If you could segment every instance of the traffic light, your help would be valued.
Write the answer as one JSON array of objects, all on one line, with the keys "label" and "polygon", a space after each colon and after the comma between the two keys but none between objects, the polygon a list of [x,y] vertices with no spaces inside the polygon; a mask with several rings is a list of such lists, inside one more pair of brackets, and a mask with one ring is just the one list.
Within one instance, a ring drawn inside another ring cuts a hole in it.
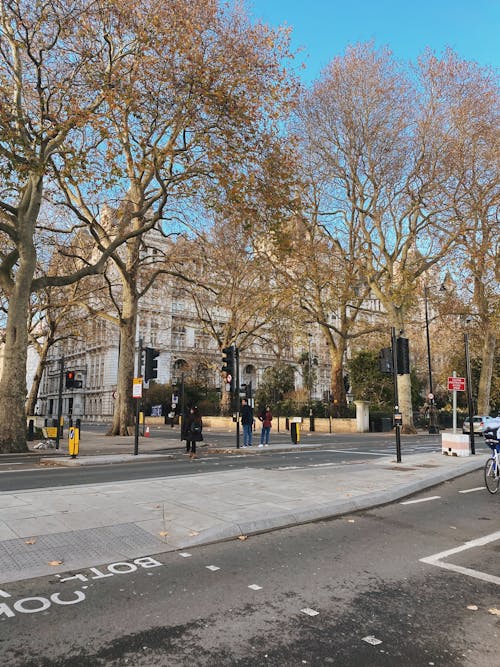
[{"label": "traffic light", "polygon": [[226,377],[226,381],[230,386],[230,391],[234,393],[236,386],[236,349],[234,345],[221,349],[224,356],[222,358],[223,365],[221,371]]},{"label": "traffic light", "polygon": [[65,385],[66,389],[73,388],[75,384],[75,372],[71,370],[70,371],[66,371],[65,378]]},{"label": "traffic light", "polygon": [[252,381],[248,382],[250,383],[242,383],[240,387],[240,393],[239,391],[240,398],[245,398],[248,400],[252,399],[253,395],[252,385]]},{"label": "traffic light", "polygon": [[411,373],[410,372],[409,341],[407,338],[399,337],[397,339],[397,354],[398,374],[402,375]]},{"label": "traffic light", "polygon": [[157,365],[158,361],[159,351],[153,348],[145,348],[145,371],[144,376],[146,382],[152,379],[157,379]]},{"label": "traffic light", "polygon": [[392,353],[391,348],[383,348],[379,354],[379,370],[383,373],[390,374],[393,372]]}]

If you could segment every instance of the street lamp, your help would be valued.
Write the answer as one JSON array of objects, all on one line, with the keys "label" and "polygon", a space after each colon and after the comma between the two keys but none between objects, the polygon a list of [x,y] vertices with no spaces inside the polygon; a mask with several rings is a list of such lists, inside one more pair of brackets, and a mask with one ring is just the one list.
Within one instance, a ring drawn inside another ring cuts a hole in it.
[{"label": "street lamp", "polygon": [[[428,373],[429,391],[428,395],[429,407],[429,419],[428,434],[435,434],[439,433],[439,427],[438,427],[432,376],[431,348],[430,345],[429,319],[428,308],[428,290],[436,286],[429,285],[424,286],[425,318],[426,332],[428,366]],[[443,283],[439,287],[439,291],[447,291]]]},{"label": "street lamp", "polygon": [[315,432],[315,427],[312,403],[313,378],[312,371],[312,356],[311,349],[312,333],[308,333],[308,371],[309,407],[309,420],[310,422],[309,429],[311,432]]},{"label": "street lamp", "polygon": [[[475,440],[474,433],[473,410],[472,383],[472,379],[469,348],[469,332],[466,327],[464,334],[465,355],[466,369],[466,376],[467,398],[469,421],[469,436],[470,450],[472,455],[475,455]],[[466,326],[468,326],[472,320],[470,316],[465,319]]]}]

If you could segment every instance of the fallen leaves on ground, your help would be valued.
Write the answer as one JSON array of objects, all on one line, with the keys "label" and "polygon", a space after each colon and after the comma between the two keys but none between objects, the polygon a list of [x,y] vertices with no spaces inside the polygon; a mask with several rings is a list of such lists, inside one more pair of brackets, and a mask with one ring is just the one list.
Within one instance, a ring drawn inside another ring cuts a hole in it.
[{"label": "fallen leaves on ground", "polygon": [[60,560],[53,560],[48,563],[48,565],[55,566],[57,566],[63,564],[64,561]]},{"label": "fallen leaves on ground", "polygon": [[490,614],[500,616],[500,609],[496,608],[491,608],[487,610]]},{"label": "fallen leaves on ground", "polygon": [[238,535],[238,539],[242,541],[243,541],[248,539],[248,536],[244,535],[240,535],[239,537]]},{"label": "fallen leaves on ground", "polygon": [[36,539],[35,538],[31,538],[27,540],[26,539],[25,544],[31,545],[36,543]]},{"label": "fallen leaves on ground", "polygon": [[199,535],[199,532],[194,530],[189,533],[190,536],[195,536]]},{"label": "fallen leaves on ground", "polygon": [[159,534],[161,537],[166,537],[168,534],[168,532],[166,531],[160,531]]},{"label": "fallen leaves on ground", "polygon": [[473,604],[469,605],[467,605],[467,609],[470,610],[474,610],[474,611],[478,610],[478,606]]}]

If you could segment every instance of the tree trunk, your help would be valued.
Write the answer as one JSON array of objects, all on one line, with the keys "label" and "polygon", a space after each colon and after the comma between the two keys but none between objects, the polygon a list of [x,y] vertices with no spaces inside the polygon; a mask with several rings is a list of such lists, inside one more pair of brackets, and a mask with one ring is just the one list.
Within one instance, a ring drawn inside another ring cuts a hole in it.
[{"label": "tree trunk", "polygon": [[18,268],[15,275],[15,281],[8,296],[8,309],[5,336],[3,367],[0,382],[0,453],[19,452],[27,451],[25,406],[27,389],[26,382],[28,335],[28,323],[27,318],[32,282],[36,265],[36,251],[33,239],[40,206],[43,182],[40,176],[31,176],[24,190],[18,209],[16,225],[18,234],[17,247],[19,253]]},{"label": "tree trunk", "polygon": [[134,373],[134,364],[136,352],[136,336],[137,322],[138,300],[134,284],[123,279],[123,303],[120,321],[120,342],[116,399],[112,426],[107,435],[118,435],[123,436],[128,435],[128,427],[134,424],[134,400],[132,396],[132,389]]},{"label": "tree trunk", "polygon": [[[402,416],[402,425],[401,432],[407,434],[413,434],[417,432],[414,425],[412,404],[411,381],[411,374],[398,375],[397,379],[398,393],[398,406]],[[389,311],[392,312],[392,319],[396,332],[404,332],[404,310],[392,304]],[[411,340],[410,342],[410,353],[411,351]]]},{"label": "tree trunk", "polygon": [[27,388],[26,383],[27,350],[28,340],[27,322],[26,315],[29,303],[31,281],[35,264],[33,251],[33,260],[27,259],[21,262],[20,269],[16,278],[16,284],[10,296],[5,337],[4,353],[2,374],[0,382],[0,453],[28,451],[26,437],[26,425],[25,404]]},{"label": "tree trunk", "polygon": [[413,434],[417,432],[413,421],[413,414],[411,396],[411,377],[409,373],[404,375],[398,375],[398,386],[399,408],[402,414],[403,423],[401,431],[402,433]]},{"label": "tree trunk", "polygon": [[220,411],[221,415],[229,415],[232,409],[231,400],[231,393],[225,390],[225,385],[224,381],[221,386],[221,392]]},{"label": "tree trunk", "polygon": [[339,344],[334,346],[330,342],[329,351],[331,367],[331,375],[330,384],[332,401],[334,402],[334,406],[340,407],[346,406],[346,395],[344,381],[344,375],[343,362],[345,347],[345,342],[341,338]]},{"label": "tree trunk", "polygon": [[484,340],[482,352],[481,367],[479,382],[477,405],[478,414],[488,415],[490,411],[490,401],[491,383],[493,374],[496,342],[496,336],[492,330],[486,332]]},{"label": "tree trunk", "polygon": [[26,415],[34,415],[41,381],[46,363],[48,352],[52,344],[52,341],[48,336],[44,341],[39,351],[39,358],[36,371],[35,373],[26,404]]},{"label": "tree trunk", "polygon": [[[137,283],[138,279],[139,251],[141,240],[138,236],[130,239],[125,245],[126,255],[125,266],[119,269],[122,286],[122,307],[119,319],[120,323],[120,341],[118,367],[117,392],[112,426],[107,435],[128,435],[128,429],[135,423],[135,400],[132,396],[132,390],[134,374],[134,365],[136,354],[137,320],[139,299]],[[142,375],[140,366],[137,370],[137,376]],[[138,225],[138,220],[133,224]]]}]

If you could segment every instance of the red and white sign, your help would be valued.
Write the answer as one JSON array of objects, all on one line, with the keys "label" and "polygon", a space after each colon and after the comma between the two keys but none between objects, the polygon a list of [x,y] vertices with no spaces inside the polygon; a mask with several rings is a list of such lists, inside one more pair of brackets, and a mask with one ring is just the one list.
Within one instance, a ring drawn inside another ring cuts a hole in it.
[{"label": "red and white sign", "polygon": [[448,390],[451,391],[465,391],[465,378],[457,377],[448,377]]},{"label": "red and white sign", "polygon": [[133,390],[132,394],[133,398],[141,398],[142,396],[142,377],[138,377],[140,378],[133,378]]}]

